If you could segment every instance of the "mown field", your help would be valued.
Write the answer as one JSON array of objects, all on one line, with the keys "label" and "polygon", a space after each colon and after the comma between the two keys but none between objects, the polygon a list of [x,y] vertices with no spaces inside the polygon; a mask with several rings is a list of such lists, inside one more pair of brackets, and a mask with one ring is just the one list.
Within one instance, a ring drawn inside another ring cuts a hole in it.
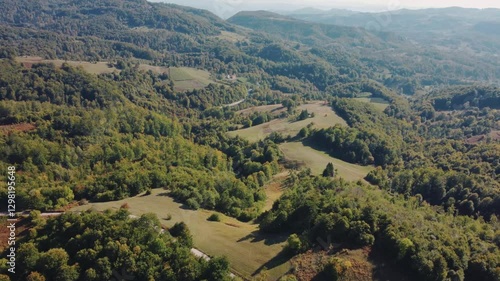
[{"label": "mown field", "polygon": [[[170,68],[158,66],[153,66],[146,64],[140,64],[138,69],[146,71],[150,70],[157,73],[167,73],[174,82],[174,88],[178,91],[184,91],[204,88],[211,83],[215,83],[216,82],[210,79],[210,73],[207,71],[194,68],[184,67],[170,67]],[[67,61],[58,59],[56,60],[47,60],[40,57],[32,56],[16,57],[17,62],[23,63],[27,67],[31,67],[31,65],[41,63],[53,63],[56,67],[60,67],[64,62],[75,67],[81,67],[86,71],[93,74],[102,74],[107,73],[120,72],[120,70],[114,67],[110,67],[108,62],[98,62],[76,61]]]},{"label": "mown field", "polygon": [[92,63],[94,62],[78,61],[67,61],[58,59],[56,60],[47,60],[40,57],[30,56],[25,56],[23,57],[17,57],[16,60],[17,61],[24,64],[25,66],[29,67],[33,64],[42,63],[53,63],[56,67],[60,67],[64,63],[68,64],[75,67],[82,67],[86,71],[93,74],[101,74],[106,73],[119,72],[119,70],[114,67],[109,67],[108,62],[98,62]]},{"label": "mown field", "polygon": [[[297,111],[306,110],[310,113],[314,113],[315,117],[300,121],[290,121],[287,119],[275,119],[267,123],[235,131],[229,132],[229,136],[236,136],[237,135],[251,141],[257,141],[263,139],[268,136],[273,132],[279,132],[285,136],[289,135],[294,136],[303,128],[307,126],[308,124],[313,123],[315,128],[327,128],[339,124],[347,126],[347,123],[333,111],[329,105],[325,105],[323,101],[319,101],[299,106]],[[284,110],[281,105],[269,105],[267,106],[250,108],[239,112],[241,114],[251,114],[251,112],[268,112],[277,113],[280,111]]]},{"label": "mown field", "polygon": [[217,36],[216,37],[216,38],[234,43],[248,39],[244,36],[233,32],[224,31],[221,31],[221,34]]},{"label": "mown field", "polygon": [[[152,190],[152,195],[144,196],[144,195],[113,202],[92,203],[74,208],[70,211],[81,211],[93,208],[99,211],[110,209],[117,209],[124,204],[128,204],[131,214],[139,216],[145,213],[156,213],[165,227],[171,227],[177,222],[185,222],[192,233],[195,247],[210,256],[226,256],[231,264],[232,271],[246,278],[250,278],[265,266],[268,270],[268,280],[276,280],[290,269],[291,263],[275,257],[281,257],[279,254],[283,248],[286,237],[280,236],[263,236],[257,233],[258,229],[257,224],[249,223],[243,223],[233,218],[220,214],[221,222],[211,222],[206,219],[214,212],[206,210],[189,210],[168,196],[167,191],[160,189]],[[275,185],[270,192],[270,197],[278,198],[282,192]],[[171,220],[166,219],[171,214]]]},{"label": "mown field", "polygon": [[361,97],[357,98],[354,98],[355,100],[363,102],[372,104],[374,107],[381,111],[383,111],[389,106],[389,102],[381,98],[365,97]]},{"label": "mown field", "polygon": [[291,161],[295,161],[300,164],[311,169],[312,172],[315,176],[321,174],[329,162],[333,163],[334,167],[338,171],[338,175],[347,180],[352,181],[363,180],[364,178],[373,168],[372,166],[362,166],[349,163],[332,157],[326,153],[305,145],[300,142],[287,142],[289,143],[284,143],[279,146],[284,155],[285,159]]},{"label": "mown field", "polygon": [[174,82],[174,89],[177,91],[184,91],[203,88],[207,86],[211,83],[215,83],[216,82],[210,79],[210,73],[207,71],[193,68],[185,67],[170,67],[168,72],[171,78]]}]

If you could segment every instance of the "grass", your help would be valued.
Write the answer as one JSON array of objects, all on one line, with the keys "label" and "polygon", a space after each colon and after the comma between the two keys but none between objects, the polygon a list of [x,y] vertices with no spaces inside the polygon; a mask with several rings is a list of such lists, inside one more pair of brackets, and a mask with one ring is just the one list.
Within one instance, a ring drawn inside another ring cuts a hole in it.
[{"label": "grass", "polygon": [[170,77],[174,82],[174,86],[175,90],[180,91],[184,91],[204,88],[211,83],[215,83],[216,82],[210,79],[210,73],[207,71],[194,68],[184,67],[170,67],[169,72]]},{"label": "grass", "polygon": [[312,173],[316,175],[322,174],[323,171],[329,162],[333,163],[335,169],[336,169],[339,176],[347,180],[352,181],[363,180],[364,178],[373,168],[372,166],[362,166],[349,163],[332,157],[326,153],[305,145],[300,142],[291,142],[282,144],[279,146],[286,160],[296,161],[311,169]]},{"label": "grass", "polygon": [[[313,123],[315,128],[327,128],[339,124],[347,126],[346,122],[333,111],[330,106],[324,104],[324,102],[314,102],[302,105],[298,107],[298,111],[306,110],[310,113],[314,113],[315,117],[300,121],[291,122],[286,119],[275,119],[270,122],[247,128],[235,131],[229,133],[230,136],[235,136],[237,135],[251,141],[257,141],[263,139],[268,136],[273,132],[277,132],[281,133],[285,136],[289,135],[294,136],[303,128],[307,126],[308,124]],[[252,111],[262,112],[266,111],[271,112],[278,112],[283,110],[280,105],[270,105],[262,107],[256,107],[239,112],[242,114],[251,114]]]},{"label": "grass", "polygon": [[[145,64],[140,64],[138,69],[145,71],[151,70],[157,73],[168,73],[173,81],[175,90],[180,91],[184,91],[204,88],[211,83],[216,83],[210,79],[210,73],[207,71],[194,68],[184,67],[172,67],[170,68],[158,66],[153,66]],[[107,62],[97,62],[95,63],[83,61],[48,60],[46,60],[40,57],[32,56],[28,56],[24,57],[17,57],[16,61],[23,63],[27,66],[39,63],[53,63],[57,67],[61,67],[63,63],[67,63],[72,66],[81,67],[86,71],[92,74],[98,74],[120,72],[120,70],[114,67],[109,67]]]},{"label": "grass", "polygon": [[139,69],[146,71],[150,70],[157,73],[167,73],[174,82],[174,87],[176,91],[184,91],[196,89],[201,89],[206,87],[211,83],[217,83],[210,78],[210,72],[194,68],[186,67],[169,67],[153,66],[145,64],[141,64]]},{"label": "grass", "polygon": [[166,73],[168,73],[168,67],[156,66],[154,66],[146,64],[140,64],[139,66],[139,70],[145,71],[149,71],[150,70],[155,73],[161,74]]},{"label": "grass", "polygon": [[282,182],[288,177],[289,173],[288,171],[284,171],[284,172],[278,174],[274,176],[272,181],[265,186],[266,197],[266,201],[263,210],[266,211],[271,209],[274,202],[280,198],[284,191],[282,186]]},{"label": "grass", "polygon": [[26,65],[41,63],[53,63],[57,67],[61,67],[64,62],[72,66],[77,67],[82,67],[86,71],[93,74],[101,74],[106,73],[119,72],[119,70],[113,67],[109,67],[107,62],[96,62],[96,63],[81,61],[68,61],[57,59],[59,60],[46,60],[40,57],[30,56],[23,57],[16,57],[16,61],[20,62]]},{"label": "grass", "polygon": [[255,112],[261,113],[262,112],[268,112],[274,115],[277,115],[282,112],[286,110],[281,104],[276,104],[274,105],[255,106],[253,107],[247,108],[236,112],[237,115],[241,115],[248,116]]},{"label": "grass", "polygon": [[164,226],[171,227],[177,222],[184,221],[188,226],[193,236],[195,247],[201,251],[211,256],[226,256],[230,262],[232,270],[242,276],[249,278],[255,273],[262,269],[264,265],[268,266],[269,280],[276,280],[290,269],[290,264],[287,260],[276,264],[276,258],[282,250],[286,237],[278,236],[263,236],[258,233],[258,225],[250,223],[243,223],[233,218],[218,213],[222,222],[214,223],[206,220],[214,212],[206,210],[188,210],[182,204],[174,202],[172,198],[168,196],[165,190],[154,189],[151,195],[144,195],[113,202],[93,203],[83,206],[75,207],[70,211],[83,211],[91,208],[101,211],[108,209],[119,209],[121,205],[127,203],[131,214],[139,216],[145,213],[156,213]]},{"label": "grass", "polygon": [[233,43],[237,43],[235,42],[246,40],[246,37],[242,35],[233,32],[223,31],[222,31],[220,35],[216,36],[216,38],[220,38],[219,39],[228,41]]},{"label": "grass", "polygon": [[367,103],[371,103],[375,108],[381,111],[383,111],[389,106],[389,102],[381,98],[366,97],[363,97],[359,98],[353,98],[356,100]]}]

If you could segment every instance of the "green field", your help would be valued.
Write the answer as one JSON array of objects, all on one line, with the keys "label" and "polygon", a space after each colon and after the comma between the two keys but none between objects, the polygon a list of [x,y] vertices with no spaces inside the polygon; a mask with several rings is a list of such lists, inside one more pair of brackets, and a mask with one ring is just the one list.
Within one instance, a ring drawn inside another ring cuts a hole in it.
[{"label": "green field", "polygon": [[[138,196],[114,202],[94,203],[74,208],[70,211],[83,211],[91,208],[101,211],[108,209],[118,209],[123,203],[128,203],[131,214],[139,216],[145,213],[156,213],[164,226],[170,227],[177,222],[184,221],[188,226],[193,236],[195,247],[210,256],[226,256],[230,261],[232,270],[248,279],[266,263],[269,270],[269,280],[276,280],[290,269],[290,262],[284,262],[277,266],[273,267],[276,263],[276,257],[282,250],[285,237],[277,236],[263,237],[257,234],[258,225],[250,223],[243,223],[235,219],[220,214],[221,222],[211,222],[206,219],[214,212],[205,210],[190,210],[183,207],[181,203],[176,203],[171,197],[167,196],[166,191],[161,189],[155,189],[150,196]],[[173,216],[171,220],[164,219],[169,215]]]},{"label": "green field", "polygon": [[[250,141],[257,141],[263,139],[268,136],[273,132],[279,132],[286,136],[288,135],[293,136],[297,135],[298,132],[309,124],[314,123],[314,128],[326,128],[334,126],[336,124],[341,124],[347,126],[346,122],[333,111],[330,106],[324,104],[324,102],[312,102],[314,103],[305,104],[298,107],[298,110],[308,110],[309,113],[315,112],[315,117],[300,121],[291,122],[286,119],[275,119],[270,122],[247,128],[235,131],[229,132],[229,136],[240,136]],[[269,106],[257,107],[242,111],[239,113],[248,114],[252,111],[256,111],[258,112],[276,110],[280,108],[280,105],[273,105]]]},{"label": "green field", "polygon": [[[205,88],[207,86],[211,83],[215,83],[216,82],[210,79],[210,73],[207,71],[194,68],[184,67],[172,67],[170,68],[158,66],[153,66],[146,64],[140,64],[139,69],[146,71],[150,70],[157,73],[167,73],[174,82],[174,88],[178,91],[182,91]],[[59,60],[61,59],[53,60],[46,60],[40,57],[32,56],[28,56],[24,57],[17,57],[16,61],[23,63],[27,66],[39,63],[53,63],[56,67],[60,67],[64,63],[77,67],[81,67],[86,71],[93,74],[98,74],[120,72],[120,70],[114,67],[109,67],[107,62],[101,62],[71,61]]]},{"label": "green field", "polygon": [[46,60],[40,57],[28,56],[23,57],[16,57],[16,61],[20,62],[26,65],[32,64],[43,63],[53,63],[57,67],[61,67],[64,62],[72,66],[77,67],[82,67],[86,71],[93,74],[101,74],[106,73],[119,72],[119,70],[113,67],[109,67],[107,62],[94,62],[96,63],[81,61],[68,61],[57,59],[59,60]]},{"label": "green field", "polygon": [[321,174],[329,162],[333,162],[334,168],[338,170],[338,175],[347,180],[352,181],[363,180],[364,178],[373,168],[372,166],[362,166],[349,163],[332,157],[326,153],[305,145],[300,142],[291,142],[287,143],[284,143],[279,146],[286,160],[296,161],[311,169],[313,174],[316,175]]},{"label": "green field", "polygon": [[246,37],[242,35],[232,32],[225,31],[221,31],[221,34],[215,37],[222,40],[230,41],[228,42],[237,43],[235,42],[246,40]]},{"label": "green field", "polygon": [[205,88],[211,83],[215,83],[216,82],[210,79],[210,72],[193,68],[185,67],[170,67],[169,72],[170,77],[174,82],[174,87],[176,91],[182,91]]},{"label": "green field", "polygon": [[356,100],[374,105],[374,107],[381,111],[383,111],[389,106],[389,102],[381,98],[365,97],[360,97],[358,98],[353,98]]},{"label": "green field", "polygon": [[196,89],[201,89],[206,87],[211,83],[217,83],[210,78],[210,72],[194,68],[186,67],[171,67],[153,66],[145,64],[141,64],[139,69],[146,71],[150,70],[157,73],[167,73],[172,81],[174,82],[174,89],[177,91],[184,91]]}]

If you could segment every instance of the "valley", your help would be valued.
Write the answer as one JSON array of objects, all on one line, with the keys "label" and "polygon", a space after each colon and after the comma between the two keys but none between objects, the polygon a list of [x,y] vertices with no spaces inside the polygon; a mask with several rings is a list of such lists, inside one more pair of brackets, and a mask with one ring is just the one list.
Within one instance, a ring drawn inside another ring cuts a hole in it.
[{"label": "valley", "polygon": [[268,11],[241,11],[226,19],[196,8],[147,0],[51,0],[29,1],[0,0],[0,168],[6,176],[0,182],[0,226],[9,224],[5,217],[7,206],[15,203],[19,227],[16,231],[16,274],[10,270],[7,228],[0,232],[0,281],[96,281],[116,279],[186,281],[342,281],[500,281],[500,71],[497,53],[500,43],[496,30],[500,17],[499,9],[441,8],[397,11],[386,26],[367,28],[382,14],[351,11],[306,9],[279,13]]}]

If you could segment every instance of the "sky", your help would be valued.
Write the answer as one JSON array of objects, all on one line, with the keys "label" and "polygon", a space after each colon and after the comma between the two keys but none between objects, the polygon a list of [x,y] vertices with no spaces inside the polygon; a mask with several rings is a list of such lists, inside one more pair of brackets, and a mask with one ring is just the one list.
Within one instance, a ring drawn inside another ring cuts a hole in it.
[{"label": "sky", "polygon": [[446,7],[455,6],[471,8],[500,8],[500,0],[421,0],[417,1],[413,0],[353,0],[349,1],[345,0],[149,0],[153,2],[165,2],[205,9],[209,10],[222,17],[227,18],[242,10],[257,10],[288,11],[308,7],[312,7],[324,9],[339,8],[360,11],[387,11],[405,8],[413,8]]}]

